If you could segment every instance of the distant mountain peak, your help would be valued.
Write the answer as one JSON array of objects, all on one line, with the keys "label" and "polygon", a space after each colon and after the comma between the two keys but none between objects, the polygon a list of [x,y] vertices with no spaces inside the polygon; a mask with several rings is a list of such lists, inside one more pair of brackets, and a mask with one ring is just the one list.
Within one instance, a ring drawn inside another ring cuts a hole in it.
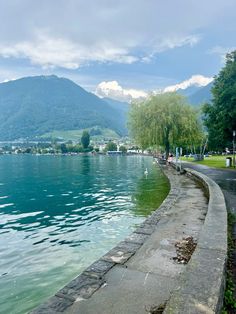
[{"label": "distant mountain peak", "polygon": [[193,75],[192,77],[177,84],[166,87],[163,92],[172,92],[180,90],[184,90],[190,87],[202,87],[207,85],[213,81],[213,78],[211,77],[206,77],[202,75]]}]

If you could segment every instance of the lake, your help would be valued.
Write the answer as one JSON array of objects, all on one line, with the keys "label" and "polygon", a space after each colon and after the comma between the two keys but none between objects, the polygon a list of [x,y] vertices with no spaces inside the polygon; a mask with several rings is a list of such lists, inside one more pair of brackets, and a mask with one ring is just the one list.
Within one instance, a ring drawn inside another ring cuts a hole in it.
[{"label": "lake", "polygon": [[[42,302],[80,273],[84,269],[101,256],[134,230],[135,226],[143,221],[152,211],[158,207],[169,192],[169,185],[166,178],[150,157],[134,156],[63,156],[9,155],[0,155],[0,313],[14,314],[25,313]],[[147,167],[148,175],[143,174]]]}]

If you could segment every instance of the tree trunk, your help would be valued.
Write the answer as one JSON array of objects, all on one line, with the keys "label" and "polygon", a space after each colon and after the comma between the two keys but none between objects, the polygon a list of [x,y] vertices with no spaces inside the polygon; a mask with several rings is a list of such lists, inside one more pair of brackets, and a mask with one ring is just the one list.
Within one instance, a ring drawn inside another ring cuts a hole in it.
[{"label": "tree trunk", "polygon": [[168,126],[166,129],[165,144],[166,156],[166,160],[168,160],[170,149],[169,135],[170,129]]},{"label": "tree trunk", "polygon": [[170,149],[170,144],[168,139],[165,143],[166,156],[166,160],[168,160]]}]

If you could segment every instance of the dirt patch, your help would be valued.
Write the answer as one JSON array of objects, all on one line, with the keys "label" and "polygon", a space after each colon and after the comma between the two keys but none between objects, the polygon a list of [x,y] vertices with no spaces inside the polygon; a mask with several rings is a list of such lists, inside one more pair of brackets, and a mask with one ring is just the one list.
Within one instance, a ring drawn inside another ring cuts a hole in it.
[{"label": "dirt patch", "polygon": [[162,314],[164,311],[166,306],[166,302],[157,306],[153,305],[148,309],[146,307],[145,309],[148,314]]},{"label": "dirt patch", "polygon": [[181,241],[177,241],[175,244],[177,256],[172,258],[178,263],[181,264],[187,264],[189,261],[195,249],[197,244],[195,240],[194,240],[192,236],[191,236],[183,238]]}]

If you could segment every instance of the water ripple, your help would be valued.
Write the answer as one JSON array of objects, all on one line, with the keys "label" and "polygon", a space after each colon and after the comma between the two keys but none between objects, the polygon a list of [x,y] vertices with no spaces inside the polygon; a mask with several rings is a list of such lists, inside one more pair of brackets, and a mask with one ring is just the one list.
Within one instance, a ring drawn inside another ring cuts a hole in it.
[{"label": "water ripple", "polygon": [[[131,232],[136,224],[140,223],[149,212],[157,206],[158,199],[154,199],[155,205],[147,203],[156,195],[160,184],[164,182],[157,169],[151,170],[152,164],[152,158],[134,157],[125,157],[111,158],[104,156],[76,156],[68,158],[64,156],[41,156],[39,160],[36,156],[8,156],[0,159],[0,170],[2,186],[0,200],[5,203],[0,205],[1,210],[0,215],[0,293],[4,302],[0,300],[0,313],[6,313],[19,314],[28,312],[38,303],[56,291],[91,263],[106,252]],[[148,168],[150,175],[148,179],[143,180],[143,171]]]},{"label": "water ripple", "polygon": [[15,204],[13,203],[6,203],[8,204],[4,204],[0,205],[0,208],[4,208],[7,207],[12,206]]}]

